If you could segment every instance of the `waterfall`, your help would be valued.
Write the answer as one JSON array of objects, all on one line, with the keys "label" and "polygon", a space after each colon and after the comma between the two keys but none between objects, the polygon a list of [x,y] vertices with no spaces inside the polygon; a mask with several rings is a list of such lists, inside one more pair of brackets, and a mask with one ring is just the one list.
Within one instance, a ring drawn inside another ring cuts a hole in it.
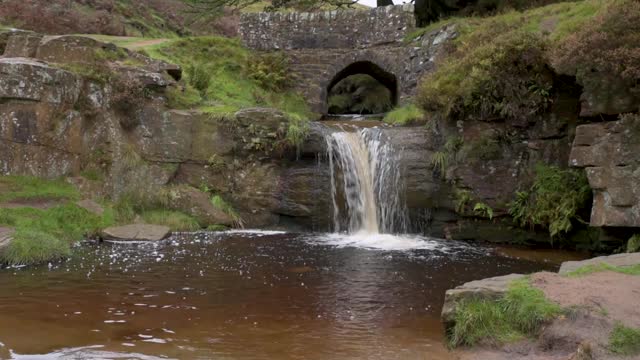
[{"label": "waterfall", "polygon": [[333,204],[333,214],[334,232],[340,232],[373,234],[386,233],[405,233],[407,229],[406,223],[407,213],[405,204],[401,196],[404,192],[397,153],[383,135],[381,129],[365,128],[351,132],[337,131],[326,135],[331,181],[331,193]]}]

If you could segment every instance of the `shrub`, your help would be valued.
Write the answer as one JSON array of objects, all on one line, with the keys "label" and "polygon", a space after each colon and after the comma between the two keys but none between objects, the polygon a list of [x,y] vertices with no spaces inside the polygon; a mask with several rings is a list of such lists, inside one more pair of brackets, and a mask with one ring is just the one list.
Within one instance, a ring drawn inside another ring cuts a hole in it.
[{"label": "shrub", "polygon": [[455,347],[464,345],[472,346],[482,341],[496,342],[500,343],[513,341],[537,333],[541,326],[555,317],[561,314],[562,310],[559,306],[546,299],[542,291],[530,285],[527,279],[512,282],[502,298],[497,300],[477,299],[476,298],[464,300],[457,305],[454,317],[455,323],[454,327],[449,330],[449,345]]},{"label": "shrub", "polygon": [[257,82],[262,88],[277,91],[282,91],[289,87],[293,81],[289,67],[289,61],[285,54],[281,52],[263,54],[254,54],[248,58],[245,67],[247,73],[249,77]]},{"label": "shrub", "polygon": [[205,64],[201,63],[191,63],[186,67],[186,71],[188,78],[188,84],[192,87],[197,90],[202,94],[206,93],[210,85],[211,81],[211,71]]},{"label": "shrub", "polygon": [[545,54],[547,47],[545,41],[538,35],[522,31],[508,31],[500,36],[500,31],[505,29],[499,26],[491,31],[478,32],[477,38],[473,37],[452,54],[450,60],[440,65],[439,69],[423,78],[419,87],[418,102],[427,112],[438,112],[449,118],[470,117],[482,120],[490,120],[502,118],[514,118],[531,115],[545,110],[550,102],[550,94],[552,86],[552,79],[546,67]]},{"label": "shrub", "polygon": [[536,176],[534,182],[529,191],[521,191],[516,193],[516,199],[511,203],[509,211],[515,222],[522,227],[534,227],[539,226],[548,230],[552,241],[556,236],[571,231],[574,222],[580,221],[579,212],[587,206],[591,195],[591,190],[583,170],[564,170],[554,166],[539,164],[536,168]]},{"label": "shrub", "polygon": [[628,356],[640,354],[640,329],[636,329],[625,326],[618,322],[614,327],[614,328],[609,337],[609,345],[608,347],[611,352],[621,355]]},{"label": "shrub", "polygon": [[640,79],[640,2],[633,0],[615,0],[608,3],[591,22],[583,26],[573,34],[567,37],[551,54],[552,63],[559,72],[575,76],[579,82],[585,86],[597,86],[597,78],[594,78],[598,73],[616,77],[626,82],[629,87],[635,87],[636,91],[640,91],[639,83]]},{"label": "shrub", "polygon": [[640,234],[636,234],[631,237],[628,241],[627,246],[627,252],[629,253],[636,252],[640,251]]}]

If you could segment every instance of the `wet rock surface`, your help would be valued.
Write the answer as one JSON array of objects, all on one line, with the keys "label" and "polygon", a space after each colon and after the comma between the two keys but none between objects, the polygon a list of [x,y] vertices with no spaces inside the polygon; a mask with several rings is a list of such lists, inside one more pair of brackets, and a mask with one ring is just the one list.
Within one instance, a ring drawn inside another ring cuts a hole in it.
[{"label": "wet rock surface", "polygon": [[102,232],[103,239],[110,240],[133,241],[159,241],[165,239],[170,235],[170,231],[169,227],[157,225],[145,224],[132,224],[128,225],[105,228]]}]

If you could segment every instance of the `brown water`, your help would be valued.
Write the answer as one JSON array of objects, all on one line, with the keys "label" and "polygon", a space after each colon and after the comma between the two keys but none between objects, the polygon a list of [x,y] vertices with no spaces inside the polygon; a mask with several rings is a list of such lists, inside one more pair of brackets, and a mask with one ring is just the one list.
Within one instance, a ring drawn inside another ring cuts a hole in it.
[{"label": "brown water", "polygon": [[396,238],[386,234],[373,237],[321,235],[222,233],[180,235],[161,244],[108,244],[85,246],[77,249],[73,258],[61,264],[27,268],[0,270],[0,358],[31,359],[144,359],[167,358],[190,359],[429,359],[438,360],[451,358],[442,344],[442,330],[439,317],[445,290],[470,280],[504,274],[558,268],[554,262],[531,261],[501,256],[492,250],[459,243],[418,238]]}]

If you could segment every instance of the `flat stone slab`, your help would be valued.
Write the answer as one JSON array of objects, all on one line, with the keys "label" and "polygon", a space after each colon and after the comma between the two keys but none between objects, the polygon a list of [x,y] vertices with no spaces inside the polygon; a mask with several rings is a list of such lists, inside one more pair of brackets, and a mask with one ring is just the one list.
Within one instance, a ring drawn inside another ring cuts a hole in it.
[{"label": "flat stone slab", "polygon": [[559,274],[566,274],[574,271],[582,267],[592,265],[597,265],[603,263],[613,266],[631,266],[640,264],[640,251],[635,253],[630,253],[618,254],[607,256],[603,256],[581,261],[573,261],[563,262],[560,267]]},{"label": "flat stone slab", "polygon": [[0,250],[8,246],[13,239],[13,234],[15,233],[15,229],[8,227],[0,227]]},{"label": "flat stone slab", "polygon": [[146,224],[130,224],[130,225],[111,227],[107,228],[102,231],[102,235],[103,239],[111,240],[130,241],[157,241],[162,240],[169,236],[170,232],[170,228],[165,226]]},{"label": "flat stone slab", "polygon": [[507,290],[510,283],[522,278],[526,275],[518,274],[506,275],[468,282],[453,289],[447,290],[445,296],[445,300],[442,311],[441,316],[444,323],[447,328],[453,325],[453,321],[457,304],[461,300],[474,298],[477,299],[497,299],[503,296]]},{"label": "flat stone slab", "polygon": [[87,199],[76,202],[76,205],[88,211],[89,212],[94,214],[100,216],[104,213],[104,209],[101,205],[94,201],[89,199]]}]

